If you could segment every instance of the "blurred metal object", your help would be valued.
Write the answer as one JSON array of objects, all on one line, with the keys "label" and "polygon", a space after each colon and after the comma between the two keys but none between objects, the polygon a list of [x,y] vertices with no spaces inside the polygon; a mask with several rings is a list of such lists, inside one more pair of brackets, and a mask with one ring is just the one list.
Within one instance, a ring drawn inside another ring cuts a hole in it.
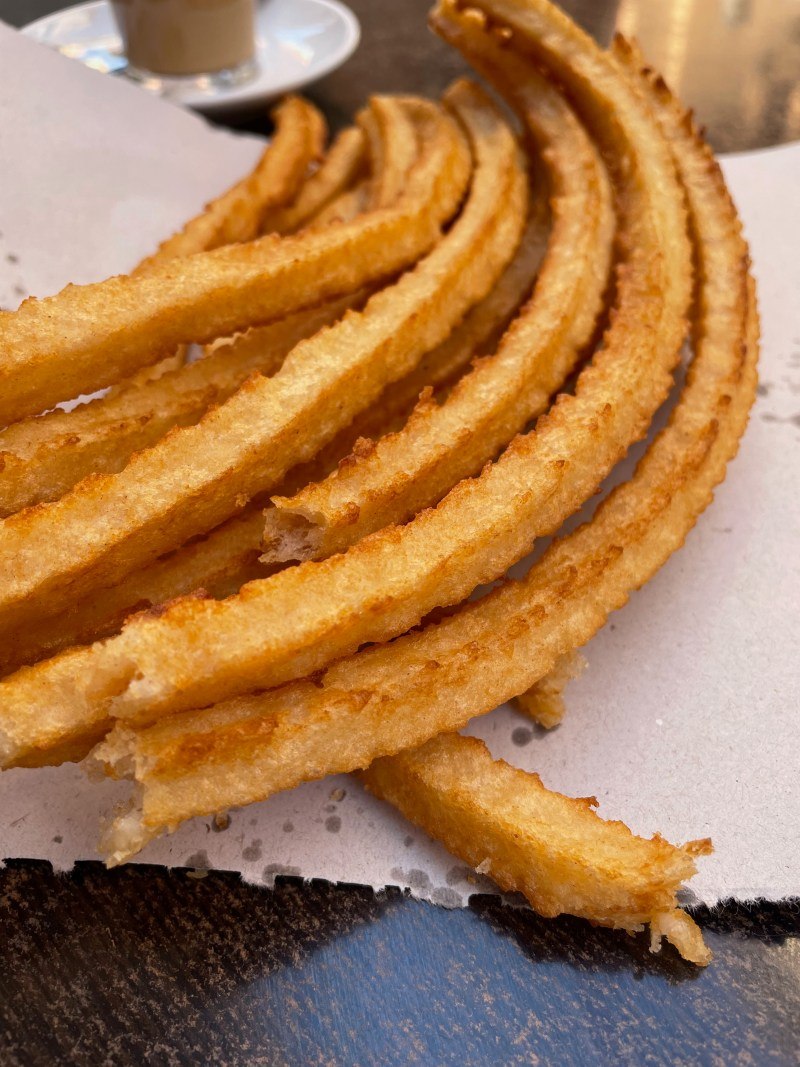
[{"label": "blurred metal object", "polygon": [[739,151],[800,139],[800,0],[561,0],[561,6],[606,45],[614,29],[638,40],[647,58],[688,106],[694,109],[716,151]]}]

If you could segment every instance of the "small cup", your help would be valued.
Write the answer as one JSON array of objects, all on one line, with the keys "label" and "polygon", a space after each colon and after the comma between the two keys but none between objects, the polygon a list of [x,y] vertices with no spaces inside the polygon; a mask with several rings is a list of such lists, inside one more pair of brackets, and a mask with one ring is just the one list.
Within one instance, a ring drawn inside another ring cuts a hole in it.
[{"label": "small cup", "polygon": [[256,49],[255,26],[256,0],[113,0],[112,4],[128,63],[126,74],[156,90],[164,90],[177,83],[183,88],[194,84],[200,89],[214,89],[238,85],[252,78],[256,71]]}]

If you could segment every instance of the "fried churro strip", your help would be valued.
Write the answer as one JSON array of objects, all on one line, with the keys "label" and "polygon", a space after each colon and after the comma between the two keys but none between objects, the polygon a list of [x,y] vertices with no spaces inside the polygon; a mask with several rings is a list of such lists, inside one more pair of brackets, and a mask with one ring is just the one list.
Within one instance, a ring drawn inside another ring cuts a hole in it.
[{"label": "fried churro strip", "polygon": [[263,215],[286,205],[299,190],[310,165],[321,157],[327,132],[324,118],[312,104],[298,96],[289,96],[276,107],[273,113],[276,130],[253,171],[242,180],[206,206],[198,216],[188,222],[181,231],[164,241],[153,255],[141,263],[136,272],[146,272],[164,262],[235,243],[250,241],[260,233]]},{"label": "fried churro strip", "polygon": [[[362,412],[309,462],[293,469],[283,489],[289,493],[328,473],[347,458],[362,438],[375,438],[400,427],[412,412],[422,391],[428,388],[444,388],[452,383],[473,357],[491,350],[513,315],[531,291],[545,250],[549,222],[546,200],[536,188],[531,199],[529,219],[515,256],[486,297],[475,306],[443,342],[425,355],[409,374],[388,386],[374,404]],[[366,208],[368,197],[368,184],[365,180],[335,199],[311,221],[317,226],[339,221],[349,221]],[[394,130],[384,124],[383,133],[394,140]]]},{"label": "fried churro strip", "polygon": [[[394,203],[402,192],[409,171],[417,154],[417,138],[414,122],[414,103],[407,98],[404,107],[401,97],[376,96],[371,98],[369,106],[358,116],[358,120],[365,133],[369,149],[371,169],[368,203],[370,208],[375,209],[388,206]],[[393,136],[387,135],[391,128]]]},{"label": "fried churro strip", "polygon": [[367,156],[365,134],[357,127],[347,127],[337,135],[319,167],[302,185],[295,199],[288,206],[268,212],[262,220],[262,232],[292,233],[302,228],[333,200],[349,189],[364,168]]},{"label": "fried churro strip", "polygon": [[[620,269],[614,312],[600,352],[579,377],[574,396],[563,395],[531,434],[515,439],[497,463],[476,479],[459,483],[435,509],[422,513],[408,525],[375,533],[339,556],[293,568],[247,586],[225,602],[176,602],[158,618],[134,618],[120,636],[90,650],[89,664],[70,686],[60,680],[52,697],[48,696],[48,663],[35,667],[37,700],[17,699],[15,675],[5,681],[0,699],[7,711],[10,760],[20,744],[43,747],[63,729],[76,734],[105,714],[138,721],[301,677],[368,641],[385,640],[412,627],[434,607],[458,603],[480,582],[496,578],[527,550],[533,537],[552,531],[594,491],[610,468],[646,430],[653,412],[666,395],[683,338],[691,270],[682,196],[669,150],[650,111],[614,63],[567,21],[544,35],[542,46],[576,98],[587,97],[586,114],[610,158],[616,158],[621,239],[628,253]],[[507,694],[516,695],[537,679],[535,675]],[[29,682],[22,675],[17,682],[22,693]]]},{"label": "fried churro strip", "polygon": [[58,409],[43,415],[22,420],[0,431],[0,518],[32,505],[57,499],[89,474],[120,472],[135,451],[154,445],[171,427],[195,425],[210,407],[225,400],[255,371],[267,376],[273,374],[296,344],[337,320],[348,308],[363,305],[368,295],[363,290],[307,311],[299,312],[276,323],[254,329],[215,346],[205,358],[160,374],[145,381],[130,381],[119,385],[110,393],[68,412]]},{"label": "fried churro strip", "polygon": [[[311,456],[391,379],[399,376],[491,286],[493,274],[476,271],[470,256],[480,249],[497,260],[496,271],[512,253],[520,205],[488,203],[485,195],[421,264],[394,285],[374,295],[361,313],[349,313],[338,323],[296,346],[272,379],[254,374],[235,394],[192,427],[176,428],[149,450],[136,454],[120,474],[92,476],[59,500],[12,516],[0,523],[0,558],[4,572],[0,590],[0,630],[57,612],[78,595],[115,583],[136,567],[211,528],[244,506],[250,497],[277,484],[289,467]],[[433,104],[428,107],[428,148],[414,172],[398,207],[370,214],[369,218],[405,219],[409,228],[433,230],[457,206],[469,173],[468,150],[457,124]],[[476,100],[474,109],[481,136],[502,138],[502,124],[489,105]],[[406,345],[398,334],[409,318],[429,323],[415,347]],[[324,235],[351,233],[356,224],[325,229]],[[496,166],[508,182],[508,159],[498,157]]]},{"label": "fried churro strip", "polygon": [[[113,714],[123,717],[155,716],[258,687],[269,687],[315,670],[368,641],[386,640],[414,625],[434,607],[459,603],[477,584],[494,579],[525,553],[534,537],[553,532],[594,490],[631,443],[645,432],[654,411],[667,394],[683,338],[690,285],[690,257],[682,198],[668,147],[646,106],[612,63],[586,39],[571,80],[595,100],[599,133],[617,148],[621,240],[630,251],[620,270],[614,312],[600,352],[579,377],[574,396],[563,395],[531,434],[518,438],[478,479],[461,481],[438,505],[401,528],[388,528],[321,562],[297,566],[249,586],[222,604],[177,603],[157,620],[136,620],[112,645],[97,651],[98,676],[107,680],[128,675],[127,685],[111,699]],[[548,46],[570,49],[574,42],[548,37]],[[85,699],[77,695],[74,714],[79,722]],[[168,659],[160,651],[165,642],[171,650]]]},{"label": "fried churro strip", "polygon": [[475,306],[447,339],[422,358],[416,368],[403,378],[387,387],[373,405],[362,412],[309,462],[293,469],[281,490],[285,493],[293,493],[326,476],[340,464],[350,462],[349,457],[362,449],[371,449],[373,440],[402,426],[411,414],[424,390],[446,390],[473,358],[490,349],[532,289],[545,248],[548,230],[548,215],[545,201],[534,188],[527,224],[515,256],[487,297]]},{"label": "fried churro strip", "polygon": [[246,582],[269,574],[269,568],[259,561],[263,521],[261,508],[254,507],[229,520],[203,538],[192,542],[157,560],[148,567],[135,571],[120,583],[70,605],[59,615],[19,629],[9,635],[0,648],[0,676],[67,648],[94,641],[119,631],[125,620],[136,612],[155,608],[175,598],[197,591],[218,598],[233,594]]},{"label": "fried churro strip", "polygon": [[[385,278],[413,263],[434,245],[459,204],[468,177],[464,149],[444,119],[429,115],[426,146],[401,199],[394,208],[368,214],[352,223],[283,238],[273,235],[156,265],[143,274],[115,277],[93,285],[69,286],[51,298],[26,300],[16,312],[0,312],[0,425],[36,413],[65,398],[106,386],[173,352],[180,343],[205,343],[253,325],[266,323]],[[105,329],[97,331],[96,322],[103,321]]]},{"label": "fried churro strip", "polygon": [[551,190],[552,233],[533,296],[504,337],[494,357],[479,361],[440,405],[427,393],[402,429],[381,439],[373,448],[363,444],[323,482],[306,486],[292,497],[273,497],[274,508],[266,513],[265,560],[321,558],[344,549],[373,531],[403,521],[439,500],[458,480],[475,474],[531,420],[545,410],[553,393],[562,385],[580,353],[594,335],[611,264],[614,218],[607,175],[599,155],[564,100],[524,61],[497,49],[487,65],[490,76],[501,73],[503,91],[523,117],[542,154]]},{"label": "fried churro strip", "polygon": [[318,213],[309,220],[309,228],[315,229],[339,223],[350,222],[366,211],[368,206],[369,196],[368,179],[362,179],[351,188],[346,190],[331,201]]},{"label": "fried churro strip", "polygon": [[[640,90],[647,94],[672,145],[688,195],[698,268],[694,363],[669,424],[650,447],[631,480],[611,493],[592,521],[553,545],[522,582],[511,582],[434,626],[336,664],[313,682],[299,682],[269,693],[174,717],[140,732],[120,724],[96,752],[116,773],[134,775],[137,785],[130,809],[117,819],[105,842],[112,863],[126,859],[155,834],[174,829],[182,819],[257,800],[305,779],[364,766],[367,785],[505,888],[519,890],[545,915],[566,911],[629,929],[649,921],[653,946],[665,935],[687,959],[704,966],[710,957],[692,920],[675,907],[674,893],[709,844],[695,841],[677,850],[659,839],[641,843],[618,824],[602,823],[587,804],[546,792],[536,778],[491,762],[482,748],[466,738],[429,738],[461,726],[542,677],[567,651],[581,644],[681,546],[736,451],[755,394],[758,328],[754,288],[736,213],[712,155],[659,78],[640,77]],[[636,55],[618,41],[614,54],[628,69],[637,70]],[[429,741],[421,750],[391,755]]]},{"label": "fried churro strip", "polygon": [[[513,137],[491,104],[475,89],[463,83],[452,92],[453,103],[474,137],[479,167],[464,212],[434,253],[395,286],[373,297],[361,316],[347,316],[340,325],[299,346],[269,384],[280,386],[274,393],[262,389],[258,394],[258,426],[268,421],[270,442],[275,442],[275,424],[285,425],[292,413],[286,409],[289,401],[303,408],[302,431],[322,435],[328,426],[347,421],[347,403],[358,404],[359,398],[348,393],[348,372],[358,383],[362,397],[369,380],[363,364],[368,363],[373,395],[390,374],[397,374],[449,331],[450,325],[491,286],[490,269],[497,277],[519,237],[525,218],[525,175],[520,171]],[[215,452],[225,458],[225,491],[230,492],[230,468],[237,455],[245,453],[254,479],[263,484],[270,478],[269,462],[278,477],[276,451],[257,455],[243,433],[243,420],[237,406],[228,439],[214,433]],[[318,401],[309,412],[307,362],[330,378],[331,410]],[[190,482],[176,487],[193,502],[193,514],[176,516],[179,521],[196,523],[199,502],[190,480],[197,477],[197,462],[211,463],[207,454],[198,459],[195,446],[190,453],[193,466],[186,475]],[[159,466],[165,466],[174,483],[176,464],[163,462],[164,447],[192,430],[174,431],[159,447]],[[416,324],[415,348],[411,346],[401,327],[410,315]],[[212,423],[232,405],[230,400],[203,421]],[[340,358],[331,358],[331,339],[341,331],[343,337],[335,352]],[[76,537],[87,538],[87,523],[75,523]],[[298,457],[297,428],[290,439],[293,457]],[[499,201],[496,195],[499,182],[505,185],[508,193]],[[62,512],[69,496],[48,507]],[[130,523],[136,536],[141,536],[141,523]],[[153,479],[147,479],[147,490],[153,493]],[[136,465],[136,459],[122,474],[129,474]],[[87,675],[91,692],[100,695]],[[304,361],[301,356],[310,349],[313,355]],[[157,451],[138,457],[145,462]],[[137,489],[143,478],[135,477]],[[126,545],[126,562],[131,557]],[[296,368],[299,381],[291,372]]]},{"label": "fried churro strip", "polygon": [[[196,371],[190,371],[187,380],[171,378],[160,387],[154,387],[157,380],[183,367],[186,349],[182,345],[177,353],[139,371],[112,388],[107,395],[77,409],[74,415],[57,409],[42,417],[31,416],[0,431],[0,518],[36,503],[53,500],[90,473],[119,470],[134,451],[151,445],[173,424],[190,425],[209,407],[200,402],[204,390],[198,387]],[[141,262],[133,273],[145,273],[161,263],[256,235],[259,216],[265,205],[282,203],[291,196],[310,162],[319,154],[325,122],[309,103],[292,96],[275,109],[276,133],[253,172],[208,206],[179,233],[163,243],[158,252]],[[301,331],[296,317],[289,332],[297,342],[331,319],[312,309],[307,329]],[[206,388],[210,401],[222,398],[223,392],[215,384]],[[267,373],[271,365],[272,337],[265,337]],[[180,382],[169,398],[164,395],[164,387]],[[228,393],[245,379],[246,373],[228,389]],[[185,401],[177,392],[186,391]],[[172,418],[171,406],[178,406]]]},{"label": "fried churro strip", "polygon": [[[88,642],[114,633],[134,610],[158,605],[199,588],[218,598],[236,591],[247,582],[268,573],[268,567],[253,562],[259,555],[264,522],[254,515],[233,519],[201,541],[175,551],[141,571],[135,572],[117,585],[71,605],[60,616],[15,631],[0,650],[0,676],[75,644]],[[314,477],[323,476],[349,453],[355,439],[364,431],[378,433],[386,427],[395,412],[408,412],[426,380],[439,384],[451,378],[477,349],[500,330],[532,286],[546,240],[547,216],[545,201],[537,196],[532,202],[528,224],[516,256],[487,298],[475,307],[444,343],[422,359],[420,376],[416,371],[385,391],[379,402],[324,448],[315,459],[291,471],[286,482],[288,491]],[[257,328],[234,340],[217,343],[223,357],[231,345],[234,364],[239,360],[238,345],[254,346],[284,327]],[[236,535],[228,536],[227,529],[248,531],[244,542]],[[165,405],[161,397],[159,411]]]},{"label": "fried churro strip", "polygon": [[572,651],[561,656],[551,671],[523,693],[515,697],[512,702],[517,709],[545,729],[552,729],[562,721],[565,711],[564,691],[569,681],[579,677],[587,667],[587,661],[578,651]]},{"label": "fried churro strip", "polygon": [[[610,146],[617,140],[617,158],[637,161],[619,177],[623,242],[631,251],[620,272],[615,311],[600,354],[580,377],[574,396],[563,396],[530,436],[517,439],[500,459],[477,480],[460,483],[434,511],[424,512],[402,529],[386,529],[314,568],[297,567],[250,587],[223,605],[179,605],[126,642],[137,677],[113,703],[117,715],[173,710],[190,699],[191,680],[198,668],[190,651],[201,632],[230,635],[213,667],[204,659],[204,694],[221,698],[253,686],[274,685],[311,670],[367,641],[384,640],[412,626],[434,607],[459,602],[477,583],[493,579],[524,553],[534,536],[552,532],[594,489],[631,442],[645,432],[650,417],[667,392],[684,334],[690,259],[681,198],[668,150],[650,114],[607,59],[587,49],[581,73],[573,72],[572,80],[618,112],[611,122],[609,106],[591,116]],[[178,652],[165,667],[154,651],[167,631],[173,653],[185,634],[186,659]],[[301,541],[307,532],[305,523],[295,531]],[[292,610],[302,600],[303,611]]]},{"label": "fried churro strip", "polygon": [[443,342],[425,355],[409,374],[387,387],[373,405],[363,411],[308,463],[294,468],[282,489],[286,493],[292,493],[325,476],[361,449],[370,449],[373,440],[400,428],[411,414],[424,390],[446,392],[473,359],[491,350],[525,299],[530,295],[546,248],[549,226],[548,203],[535,182],[529,203],[529,217],[515,256],[487,296],[475,306]]},{"label": "fried churro strip", "polygon": [[307,224],[315,228],[353,219],[363,212],[389,206],[400,196],[419,149],[418,138],[415,128],[413,98],[387,97],[373,97],[370,106],[359,113],[356,131],[362,139],[362,160],[368,163],[369,176],[342,186],[328,201],[307,218]]},{"label": "fried churro strip", "polygon": [[[141,731],[119,724],[96,755],[119,772],[135,774],[139,793],[131,810],[115,827],[110,846],[119,860],[133,853],[153,836],[171,829],[184,819],[256,801],[309,779],[369,766],[374,759],[421,745],[438,733],[455,730],[535,683],[556,665],[559,658],[581,645],[681,546],[736,452],[755,395],[758,323],[747,249],[725,183],[712,155],[661,81],[652,78],[635,83],[651,102],[675,154],[688,197],[698,270],[694,362],[668,425],[652,443],[632,478],[603,501],[592,521],[553,544],[523,580],[509,582],[423,630],[365,650],[334,664],[312,681],[299,681],[268,693],[239,698],[213,708],[176,715]],[[631,68],[636,58],[619,42],[615,53]]]},{"label": "fried churro strip", "polygon": [[650,840],[635,835],[620,821],[606,821],[596,813],[597,801],[594,797],[574,799],[546,789],[538,776],[492,759],[483,742],[455,734],[444,734],[419,749],[377,761],[359,776],[370,792],[392,804],[412,822],[443,843],[451,853],[492,878],[502,890],[522,892],[536,912],[548,918],[570,913],[603,926],[635,932],[650,923],[654,950],[664,934],[687,960],[705,967],[712,958],[693,919],[677,908],[677,892],[696,871],[695,859],[712,851],[710,841],[697,839],[677,848],[656,834]]}]

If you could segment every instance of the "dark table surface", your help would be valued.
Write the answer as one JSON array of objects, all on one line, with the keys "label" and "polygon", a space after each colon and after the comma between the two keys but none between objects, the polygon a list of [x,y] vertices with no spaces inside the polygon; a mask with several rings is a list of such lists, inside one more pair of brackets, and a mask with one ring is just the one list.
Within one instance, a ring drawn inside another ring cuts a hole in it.
[{"label": "dark table surface", "polygon": [[[800,907],[795,903],[695,911],[717,959],[705,972],[684,964],[670,951],[652,958],[643,942],[568,919],[546,921],[481,896],[466,910],[448,911],[408,899],[396,891],[376,895],[362,888],[280,881],[273,891],[242,884],[236,875],[131,867],[109,872],[94,864],[81,864],[69,875],[56,875],[47,864],[15,860],[0,871],[0,1065],[77,1064],[601,1064],[800,1064]],[[573,0],[563,4],[605,42],[615,27],[638,36],[649,58],[698,112],[717,150],[738,150],[800,138],[800,4],[792,0]],[[428,0],[349,0],[362,22],[363,44],[349,63],[308,92],[335,124],[345,120],[371,91],[438,92],[462,67],[457,58],[423,29]],[[0,18],[18,26],[58,7],[49,0],[0,0]],[[245,115],[240,122],[257,128],[260,118]]]}]

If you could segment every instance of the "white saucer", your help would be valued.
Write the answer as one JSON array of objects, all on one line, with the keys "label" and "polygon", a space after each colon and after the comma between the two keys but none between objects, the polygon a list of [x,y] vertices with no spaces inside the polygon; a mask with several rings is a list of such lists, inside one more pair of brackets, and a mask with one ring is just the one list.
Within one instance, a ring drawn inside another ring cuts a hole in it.
[{"label": "white saucer", "polygon": [[[169,91],[169,100],[211,114],[264,102],[299,88],[326,75],[346,61],[355,50],[360,38],[359,24],[354,14],[338,0],[262,0],[257,15],[257,53],[258,73],[245,84],[227,88],[198,89],[197,85]],[[118,32],[109,4],[104,0],[95,0],[39,19],[24,27],[21,32],[36,41],[82,61],[95,69],[124,76],[125,63]]]}]

